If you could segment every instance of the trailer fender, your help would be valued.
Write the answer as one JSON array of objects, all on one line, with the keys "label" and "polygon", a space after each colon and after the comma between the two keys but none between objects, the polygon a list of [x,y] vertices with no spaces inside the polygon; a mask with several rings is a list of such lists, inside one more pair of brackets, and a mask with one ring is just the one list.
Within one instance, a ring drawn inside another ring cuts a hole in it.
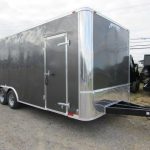
[{"label": "trailer fender", "polygon": [[12,86],[0,85],[0,88],[3,88],[5,90],[6,94],[11,90],[16,94],[17,102],[19,102],[19,99],[17,91],[16,92],[15,88],[11,87]]}]

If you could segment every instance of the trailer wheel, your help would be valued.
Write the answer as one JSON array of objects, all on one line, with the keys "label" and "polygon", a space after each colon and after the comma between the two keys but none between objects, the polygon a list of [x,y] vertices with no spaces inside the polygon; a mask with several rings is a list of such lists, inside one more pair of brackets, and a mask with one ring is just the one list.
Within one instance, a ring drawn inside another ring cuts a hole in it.
[{"label": "trailer wheel", "polygon": [[8,91],[7,95],[7,99],[9,107],[13,109],[17,109],[19,107],[19,103],[17,101],[16,95],[13,90],[9,90],[11,91]]},{"label": "trailer wheel", "polygon": [[2,88],[0,88],[0,103],[3,105],[7,105],[6,93],[4,89]]}]

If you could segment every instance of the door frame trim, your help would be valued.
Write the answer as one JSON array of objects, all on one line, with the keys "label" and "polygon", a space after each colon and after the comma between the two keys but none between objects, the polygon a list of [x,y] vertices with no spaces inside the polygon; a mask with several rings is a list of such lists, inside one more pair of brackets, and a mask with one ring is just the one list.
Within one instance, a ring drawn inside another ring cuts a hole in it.
[{"label": "door frame trim", "polygon": [[[48,39],[49,40],[54,39],[60,37],[64,37],[65,41],[63,42],[67,42],[68,40],[68,38],[67,33],[59,33],[61,34],[51,35],[53,36],[44,37],[44,45],[43,49],[44,53],[44,95],[45,105],[45,109],[49,109],[48,110],[60,112],[61,114],[68,115],[68,107],[66,107],[66,111],[65,113],[63,112],[48,108],[47,105],[47,85],[45,83],[45,74],[47,70],[46,61],[46,47],[47,49],[46,44]],[[65,73],[66,79],[65,77],[66,83],[66,94],[65,92],[66,98],[66,104],[68,104],[68,46],[66,43],[65,48]]]}]

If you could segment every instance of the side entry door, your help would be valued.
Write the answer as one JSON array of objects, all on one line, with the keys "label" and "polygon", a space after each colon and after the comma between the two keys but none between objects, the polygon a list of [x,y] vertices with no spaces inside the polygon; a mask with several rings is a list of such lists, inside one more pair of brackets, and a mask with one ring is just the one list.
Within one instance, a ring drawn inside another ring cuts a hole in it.
[{"label": "side entry door", "polygon": [[46,38],[45,59],[45,79],[46,105],[47,108],[52,110],[57,111],[61,113],[66,113],[68,108],[68,69],[67,65],[68,61],[68,49],[69,41],[67,38],[67,34],[61,34],[57,35],[49,37]]}]

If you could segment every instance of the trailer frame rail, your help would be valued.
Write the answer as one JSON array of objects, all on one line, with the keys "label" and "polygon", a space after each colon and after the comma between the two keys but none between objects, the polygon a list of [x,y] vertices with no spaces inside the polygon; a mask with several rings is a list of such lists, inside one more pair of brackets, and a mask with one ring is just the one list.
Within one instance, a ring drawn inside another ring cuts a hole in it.
[{"label": "trailer frame rail", "polygon": [[127,115],[137,116],[150,117],[150,107],[148,106],[143,106],[139,105],[124,101],[118,101],[120,102],[107,100],[103,100],[97,103],[96,104],[95,106],[98,111],[101,111],[103,106],[103,110],[104,109],[106,114],[112,114]]}]

